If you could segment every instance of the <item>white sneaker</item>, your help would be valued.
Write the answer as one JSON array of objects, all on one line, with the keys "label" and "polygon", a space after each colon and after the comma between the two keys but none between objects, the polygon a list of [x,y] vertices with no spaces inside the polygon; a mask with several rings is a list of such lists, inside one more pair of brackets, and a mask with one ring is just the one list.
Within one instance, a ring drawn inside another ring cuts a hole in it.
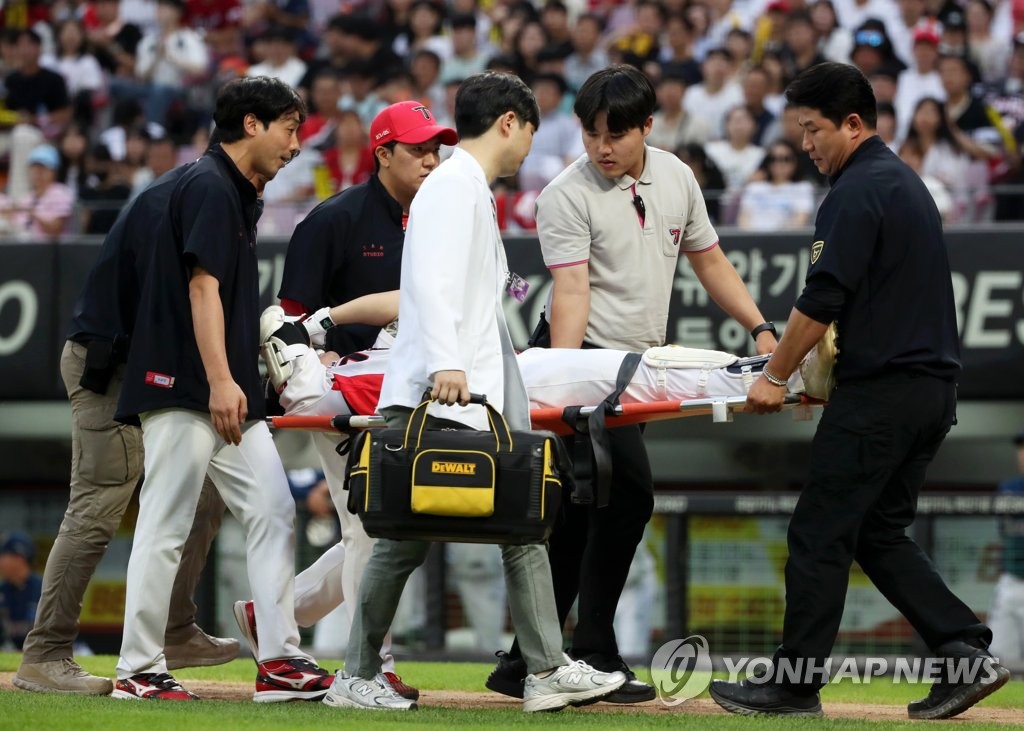
[{"label": "white sneaker", "polygon": [[343,672],[337,674],[332,685],[323,699],[324,704],[335,707],[358,708],[368,710],[416,710],[418,707],[416,702],[403,697],[394,690],[383,675],[379,673],[371,680],[355,677]]},{"label": "white sneaker", "polygon": [[542,678],[530,673],[525,679],[523,708],[525,712],[546,711],[557,711],[569,705],[575,706],[588,704],[612,693],[624,685],[627,679],[622,672],[603,673],[581,661],[577,660],[558,667],[549,675]]}]

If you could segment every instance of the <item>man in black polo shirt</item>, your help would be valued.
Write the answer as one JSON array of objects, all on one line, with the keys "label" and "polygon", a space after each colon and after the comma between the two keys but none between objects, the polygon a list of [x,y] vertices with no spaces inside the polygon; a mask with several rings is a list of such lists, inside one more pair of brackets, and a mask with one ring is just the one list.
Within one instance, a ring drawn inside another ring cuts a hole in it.
[{"label": "man in black polo shirt", "polygon": [[214,116],[219,141],[179,178],[163,211],[152,219],[150,259],[140,287],[139,304],[116,419],[142,425],[146,473],[128,573],[123,638],[113,698],[187,700],[196,698],[169,676],[162,647],[171,587],[192,522],[204,477],[208,472],[225,503],[245,528],[248,572],[260,628],[260,655],[254,700],[263,702],[322,698],[333,678],[301,651],[294,615],[294,506],[281,462],[266,424],[257,360],[259,304],[256,234],[263,188],[299,151],[297,131],[305,115],[304,105],[292,89],[275,78],[251,77],[232,81],[220,91]]},{"label": "man in black polo shirt", "polygon": [[[882,594],[904,615],[944,666],[928,697],[908,705],[913,719],[947,718],[959,714],[1002,686],[1010,676],[987,652],[993,634],[966,605],[950,591],[928,557],[905,532],[914,520],[918,495],[928,466],[955,420],[956,382],[961,370],[951,277],[938,210],[920,178],[888,149],[875,132],[876,102],[867,78],[853,66],[826,62],[802,72],[786,91],[788,101],[799,108],[804,148],[821,172],[830,176],[831,190],[819,209],[805,288],[792,311],[782,340],[748,395],[747,404],[759,414],[780,410],[787,378],[835,320],[838,330],[837,383],[813,440],[810,473],[789,525],[783,641],[774,657],[774,671],[737,683],[713,681],[710,695],[727,710],[744,714],[822,715],[818,691],[829,680],[828,662],[842,617],[851,564],[855,559]],[[957,666],[969,671],[957,678]]]},{"label": "man in black polo shirt", "polygon": [[[430,112],[418,102],[408,101],[391,105],[380,112],[371,124],[370,135],[376,173],[366,182],[352,187],[327,199],[311,211],[296,228],[289,243],[279,296],[288,315],[311,313],[319,308],[336,306],[365,295],[398,289],[405,225],[410,204],[422,181],[439,163],[438,152],[441,144],[453,145],[458,141],[455,131],[439,124]],[[365,349],[373,344],[380,328],[358,325],[344,325],[328,329],[326,347],[343,355]]]},{"label": "man in black polo shirt", "polygon": [[[153,220],[163,214],[177,182],[195,163],[190,163],[168,173],[123,210],[105,240],[73,312],[70,330],[61,358],[61,373],[71,402],[73,454],[68,507],[47,560],[41,596],[33,626],[25,640],[22,661],[12,683],[21,690],[106,696],[114,689],[110,679],[89,675],[74,661],[72,650],[86,588],[122,519],[142,472],[142,436],[139,428],[112,420],[121,388],[127,345],[134,326],[141,279],[145,276],[152,247]],[[196,608],[191,598],[224,513],[224,504],[209,478],[204,484],[190,537],[183,550],[181,562],[172,590],[164,649],[168,668],[220,664],[237,658],[239,641],[208,636],[195,625]]]},{"label": "man in black polo shirt", "polygon": [[[329,317],[326,309],[366,295],[399,289],[405,226],[411,202],[423,181],[438,166],[440,144],[454,145],[458,140],[455,130],[440,125],[429,110],[417,101],[406,101],[387,106],[371,123],[370,136],[376,171],[369,181],[352,187],[322,202],[298,225],[289,243],[279,296],[287,313],[294,316],[318,310],[311,318],[319,322]],[[342,593],[349,597],[358,596],[361,577],[373,545],[357,517],[347,512],[345,494],[332,494],[342,523],[345,564]],[[372,347],[380,328],[363,325],[341,325],[334,327],[327,321],[326,348],[345,355]],[[338,440],[327,434],[315,434],[313,439],[332,490],[344,484],[345,461],[334,451]],[[383,672],[396,691],[415,701],[419,691],[407,685],[394,673],[394,661],[390,654],[390,639],[385,639]],[[249,623],[241,602],[234,610],[244,635]]]}]

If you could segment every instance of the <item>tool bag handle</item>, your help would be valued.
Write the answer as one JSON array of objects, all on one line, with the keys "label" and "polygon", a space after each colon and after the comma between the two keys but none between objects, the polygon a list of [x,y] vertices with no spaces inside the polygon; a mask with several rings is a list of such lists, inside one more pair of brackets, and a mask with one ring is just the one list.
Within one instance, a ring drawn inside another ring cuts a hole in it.
[{"label": "tool bag handle", "polygon": [[[501,452],[503,448],[508,452],[512,452],[513,438],[508,425],[502,414],[487,401],[486,395],[471,394],[469,403],[485,406],[490,427],[489,431],[496,437],[496,452]],[[419,449],[422,438],[422,434],[426,424],[427,408],[435,399],[431,396],[431,389],[426,389],[422,397],[421,403],[414,409],[407,426],[402,449],[407,449],[411,446],[415,449]],[[412,435],[415,435],[415,445],[409,445]]]}]

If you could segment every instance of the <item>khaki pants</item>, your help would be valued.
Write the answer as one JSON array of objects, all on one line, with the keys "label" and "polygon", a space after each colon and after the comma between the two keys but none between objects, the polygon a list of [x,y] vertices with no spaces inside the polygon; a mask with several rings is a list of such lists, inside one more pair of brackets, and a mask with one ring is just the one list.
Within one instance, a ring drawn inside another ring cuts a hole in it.
[{"label": "khaki pants", "polygon": [[[78,385],[85,365],[86,346],[67,340],[61,358],[61,373],[72,405],[72,459],[69,503],[44,571],[42,592],[34,627],[25,640],[23,662],[31,664],[73,657],[72,644],[78,633],[78,621],[86,588],[123,516],[143,469],[143,447],[140,429],[112,421],[124,375],[119,367],[105,394],[97,394]],[[186,641],[195,631],[196,610],[192,596],[224,512],[224,504],[207,477],[173,588],[165,640],[168,645]]]}]

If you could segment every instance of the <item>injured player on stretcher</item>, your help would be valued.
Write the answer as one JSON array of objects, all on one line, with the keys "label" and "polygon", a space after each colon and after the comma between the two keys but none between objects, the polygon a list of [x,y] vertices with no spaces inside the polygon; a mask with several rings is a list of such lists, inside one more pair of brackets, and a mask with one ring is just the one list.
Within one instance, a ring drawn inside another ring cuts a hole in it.
[{"label": "injured player on stretcher", "polygon": [[[373,415],[394,338],[397,292],[363,297],[330,310],[326,308],[298,323],[287,317],[279,307],[268,307],[261,319],[261,350],[270,378],[287,415]],[[620,399],[623,404],[745,395],[769,356],[742,358],[725,352],[674,346],[666,346],[647,350]],[[597,405],[612,392],[626,351],[607,349],[576,349],[531,348],[516,356],[533,408]],[[313,348],[323,341],[324,326],[369,321],[373,324],[391,323],[382,330],[372,349],[340,357],[319,355]],[[791,393],[805,393],[817,399],[827,399],[831,369],[825,359],[810,358],[789,378],[788,389]]]}]

